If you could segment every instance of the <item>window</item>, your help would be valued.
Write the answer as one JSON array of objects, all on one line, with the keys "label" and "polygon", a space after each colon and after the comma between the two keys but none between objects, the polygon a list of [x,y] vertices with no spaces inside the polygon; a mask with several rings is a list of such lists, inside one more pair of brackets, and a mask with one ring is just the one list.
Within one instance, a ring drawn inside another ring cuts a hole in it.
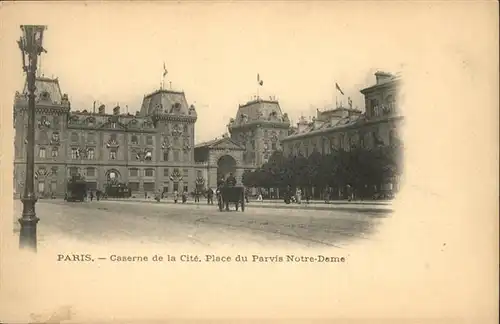
[{"label": "window", "polygon": [[179,162],[179,150],[174,150],[174,160],[175,162]]},{"label": "window", "polygon": [[155,191],[155,183],[153,182],[145,182],[143,186],[144,186],[144,191],[148,191],[151,192]]},{"label": "window", "polygon": [[58,169],[59,168],[55,166],[51,168],[51,172],[53,176],[57,175]]},{"label": "window", "polygon": [[372,114],[372,116],[378,116],[378,101],[375,99],[371,99],[370,102],[370,107]]},{"label": "window", "polygon": [[57,190],[57,181],[53,180],[51,182],[51,192],[56,192]]},{"label": "window", "polygon": [[139,191],[139,183],[137,182],[129,182],[129,184],[128,185],[131,191]]},{"label": "window", "polygon": [[252,139],[251,143],[252,149],[255,149],[256,144],[254,139],[253,141]]},{"label": "window", "polygon": [[164,177],[169,177],[169,169],[168,168],[164,168],[163,171]]},{"label": "window", "polygon": [[41,195],[42,194],[45,192],[45,182],[42,181],[38,183],[38,191]]},{"label": "window", "polygon": [[276,142],[272,142],[272,149],[273,151],[277,150],[277,146]]},{"label": "window", "polygon": [[45,158],[46,156],[46,149],[44,148],[40,148],[39,151],[39,157],[41,158]]},{"label": "window", "polygon": [[148,177],[153,177],[154,175],[154,170],[152,169],[146,169],[145,172],[145,176]]},{"label": "window", "polygon": [[163,154],[163,159],[164,161],[168,161],[169,156],[169,152],[168,151],[164,151]]},{"label": "window", "polygon": [[93,160],[95,157],[95,153],[94,148],[88,148],[87,153],[87,159],[89,160]]},{"label": "window", "polygon": [[184,182],[183,190],[184,192],[188,192],[188,183],[186,182]]},{"label": "window", "polygon": [[87,135],[88,142],[95,143],[95,134],[93,133],[88,133],[88,137]]},{"label": "window", "polygon": [[152,152],[153,151],[150,150],[146,151],[145,158],[146,161],[151,161],[152,159]]},{"label": "window", "polygon": [[186,178],[188,177],[189,171],[188,169],[183,169],[183,173],[182,176]]},{"label": "window", "polygon": [[117,134],[111,134],[110,136],[110,140],[113,141],[115,141],[116,143],[117,139]]},{"label": "window", "polygon": [[179,138],[178,137],[174,137],[173,142],[174,146],[177,147],[179,146]]},{"label": "window", "polygon": [[75,132],[74,131],[71,135],[71,142],[78,142],[79,137],[77,133]]},{"label": "window", "polygon": [[131,143],[134,144],[138,144],[138,139],[137,135],[132,135],[131,139]]},{"label": "window", "polygon": [[389,133],[389,145],[392,146],[396,144],[397,142],[397,141],[394,130],[391,130]]},{"label": "window", "polygon": [[52,149],[51,156],[53,157],[57,157],[58,155],[58,149],[57,147],[53,147]]},{"label": "window", "polygon": [[133,168],[135,169],[130,169],[129,172],[129,176],[133,177],[137,177],[138,175],[138,169]]},{"label": "window", "polygon": [[153,137],[149,135],[146,137],[146,144],[149,145],[153,145]]},{"label": "window", "polygon": [[169,191],[169,182],[165,182],[163,185],[163,191],[164,193],[168,193]]},{"label": "window", "polygon": [[184,124],[183,128],[183,132],[186,133],[188,133],[188,125]]},{"label": "window", "polygon": [[54,132],[53,134],[52,132],[52,142],[54,142],[58,143],[59,141],[59,134],[58,132]]},{"label": "window", "polygon": [[71,148],[71,158],[73,159],[77,159],[79,155],[78,150],[77,148]]},{"label": "window", "polygon": [[116,128],[117,127],[117,123],[116,122],[112,122],[111,126],[112,128]]},{"label": "window", "polygon": [[188,162],[190,158],[189,152],[188,151],[184,151],[183,157],[183,161],[186,162]]},{"label": "window", "polygon": [[89,167],[86,172],[88,177],[94,177],[95,175],[95,168],[91,167]]},{"label": "window", "polygon": [[116,150],[111,150],[109,154],[110,160],[116,160],[117,156],[117,154]]},{"label": "window", "polygon": [[197,178],[201,178],[202,176],[202,171],[201,170],[197,170]]},{"label": "window", "polygon": [[74,176],[78,174],[78,169],[75,167],[71,167],[70,170],[70,176]]},{"label": "window", "polygon": [[178,182],[174,182],[173,187],[173,191],[178,191],[179,189],[179,183]]}]

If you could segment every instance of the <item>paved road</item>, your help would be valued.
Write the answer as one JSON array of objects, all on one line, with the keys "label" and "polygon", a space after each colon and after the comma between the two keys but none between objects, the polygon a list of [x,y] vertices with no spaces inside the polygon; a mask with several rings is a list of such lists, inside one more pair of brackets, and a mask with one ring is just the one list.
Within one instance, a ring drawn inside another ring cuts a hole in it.
[{"label": "paved road", "polygon": [[[213,206],[208,206],[204,204],[196,205],[140,203],[127,201],[107,201],[76,203],[68,203],[61,200],[42,200],[37,203],[37,214],[41,219],[39,224],[38,237],[40,242],[57,240],[57,237],[74,239],[96,243],[107,241],[131,241],[144,244],[155,243],[190,243],[207,246],[223,245],[236,246],[245,246],[249,243],[265,246],[285,245],[290,246],[323,246],[342,247],[356,240],[368,239],[375,228],[384,219],[385,214],[371,211],[323,210],[252,208],[251,204],[244,212],[220,212]],[[15,201],[15,219],[21,214],[22,203]],[[15,231],[20,227],[15,220]]]}]

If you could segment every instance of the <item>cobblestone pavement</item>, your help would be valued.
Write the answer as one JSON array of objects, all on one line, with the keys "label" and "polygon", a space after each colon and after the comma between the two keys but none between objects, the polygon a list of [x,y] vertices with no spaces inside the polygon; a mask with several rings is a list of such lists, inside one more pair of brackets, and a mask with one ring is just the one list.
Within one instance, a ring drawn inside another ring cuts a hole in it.
[{"label": "cobblestone pavement", "polygon": [[[287,245],[306,246],[341,247],[355,240],[366,240],[386,215],[379,212],[338,210],[326,211],[322,210],[254,208],[250,204],[245,211],[219,212],[216,206],[151,203],[142,203],[130,201],[99,201],[76,203],[68,203],[61,200],[40,200],[37,204],[37,214],[40,219],[38,230],[39,244],[59,238],[70,238],[94,243],[114,241],[132,241],[143,244],[158,243],[184,243],[188,242],[199,245],[212,246],[216,245],[245,246],[249,243],[265,246]],[[20,231],[17,219],[21,213],[22,205],[20,201],[15,201],[14,232]]]},{"label": "cobblestone pavement", "polygon": [[[264,208],[295,209],[293,210],[301,209],[308,210],[306,209],[317,210],[343,210],[364,212],[365,211],[388,213],[392,211],[391,201],[353,201],[349,202],[345,200],[339,201],[330,201],[326,203],[323,201],[316,201],[304,202],[300,204],[293,203],[291,204],[287,204],[280,200],[269,200],[261,201],[251,200],[248,204],[248,208]],[[128,198],[126,199],[109,199],[107,200],[120,201],[132,201],[148,203],[157,203],[154,199],[150,198],[149,199],[141,198]],[[198,204],[191,199],[186,202],[185,205],[198,205],[202,207],[207,205],[206,200],[201,200]],[[173,199],[167,199],[169,198],[159,201],[163,204],[174,204]],[[182,204],[179,201],[178,204]]]}]

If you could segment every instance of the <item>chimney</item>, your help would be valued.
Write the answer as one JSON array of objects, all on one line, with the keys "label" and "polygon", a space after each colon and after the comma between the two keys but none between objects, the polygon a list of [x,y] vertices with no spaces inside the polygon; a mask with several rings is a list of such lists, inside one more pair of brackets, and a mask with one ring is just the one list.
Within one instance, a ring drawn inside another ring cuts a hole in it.
[{"label": "chimney", "polygon": [[113,108],[113,115],[120,115],[120,106],[117,106]]},{"label": "chimney", "polygon": [[299,133],[301,133],[307,128],[309,124],[304,116],[301,116],[298,123],[297,124],[297,129]]},{"label": "chimney", "polygon": [[376,84],[379,84],[386,81],[391,79],[393,76],[392,74],[385,72],[381,71],[377,71],[375,74],[376,80]]},{"label": "chimney", "polygon": [[99,106],[98,110],[98,114],[100,115],[104,115],[105,113],[105,105],[100,105],[102,106]]}]

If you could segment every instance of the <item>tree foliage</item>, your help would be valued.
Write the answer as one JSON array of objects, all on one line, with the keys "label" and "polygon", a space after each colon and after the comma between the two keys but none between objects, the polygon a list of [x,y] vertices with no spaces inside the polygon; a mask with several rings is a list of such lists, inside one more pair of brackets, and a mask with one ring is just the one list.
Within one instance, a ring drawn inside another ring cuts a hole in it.
[{"label": "tree foliage", "polygon": [[339,150],[323,155],[316,151],[307,158],[301,155],[285,157],[282,152],[274,152],[268,162],[253,171],[246,171],[243,175],[244,186],[272,188],[301,187],[306,188],[315,187],[319,188],[332,187],[342,188],[349,184],[354,188],[364,188],[372,186],[378,186],[389,181],[402,173],[400,160],[402,151],[401,146],[387,146],[370,149],[355,148],[349,151]]}]

